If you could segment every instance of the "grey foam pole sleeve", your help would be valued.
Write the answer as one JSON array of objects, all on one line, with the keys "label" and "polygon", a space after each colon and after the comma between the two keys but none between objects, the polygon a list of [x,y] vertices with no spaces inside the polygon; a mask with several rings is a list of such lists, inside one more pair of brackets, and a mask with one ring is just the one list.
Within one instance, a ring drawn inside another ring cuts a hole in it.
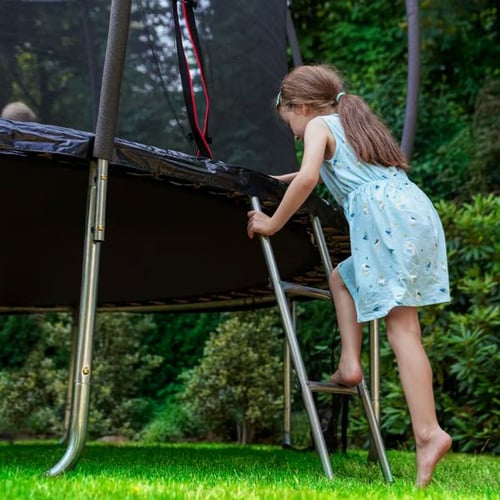
[{"label": "grey foam pole sleeve", "polygon": [[401,147],[408,160],[411,159],[416,131],[416,126],[418,110],[419,84],[420,76],[420,61],[419,57],[420,51],[419,19],[418,0],[406,0],[406,6],[408,25],[408,68],[407,85],[406,108]]},{"label": "grey foam pole sleeve", "polygon": [[127,44],[130,20],[131,0],[112,0],[106,52],[102,78],[100,99],[97,119],[94,149],[94,157],[111,161],[117,125],[120,96],[120,91]]}]

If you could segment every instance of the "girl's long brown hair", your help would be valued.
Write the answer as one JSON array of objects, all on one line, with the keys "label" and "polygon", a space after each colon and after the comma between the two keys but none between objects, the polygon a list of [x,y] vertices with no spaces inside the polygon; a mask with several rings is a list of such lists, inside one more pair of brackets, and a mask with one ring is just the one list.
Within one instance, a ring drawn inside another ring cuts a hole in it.
[{"label": "girl's long brown hair", "polygon": [[336,96],[341,92],[345,92],[343,79],[338,71],[332,66],[320,64],[299,66],[290,72],[284,79],[281,85],[279,106],[289,106],[305,104],[316,110],[323,111],[331,106],[335,106],[334,111],[338,113],[348,141],[358,158],[369,164],[384,166],[394,166],[405,170],[409,169],[405,156],[388,127],[381,121],[360,96],[354,94],[346,93],[336,102]]}]

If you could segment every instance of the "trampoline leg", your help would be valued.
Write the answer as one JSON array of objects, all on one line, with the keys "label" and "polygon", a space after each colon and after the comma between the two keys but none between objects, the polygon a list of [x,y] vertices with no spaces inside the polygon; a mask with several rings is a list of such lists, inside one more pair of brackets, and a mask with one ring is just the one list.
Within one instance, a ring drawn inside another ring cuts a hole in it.
[{"label": "trampoline leg", "polygon": [[96,165],[92,162],[90,170],[89,188],[88,193],[86,227],[80,305],[74,375],[74,383],[71,415],[67,448],[65,454],[53,467],[46,471],[46,475],[53,476],[61,474],[74,467],[85,446],[88,418],[93,337],[97,294],[98,268],[100,252],[100,242],[93,241],[93,225],[96,209]]},{"label": "trampoline leg", "polygon": [[50,476],[58,475],[73,467],[84,449],[87,431],[94,329],[97,300],[97,292],[100,250],[100,244],[104,241],[107,186],[109,162],[113,155],[114,143],[118,113],[121,83],[130,23],[131,0],[112,0],[107,43],[93,152],[93,156],[98,162],[91,161],[90,169],[82,278],[79,317],[76,363],[74,372],[75,376],[68,446],[64,455],[59,462],[45,473]]},{"label": "trampoline leg", "polygon": [[75,375],[76,358],[78,329],[79,327],[78,313],[77,309],[73,309],[72,312],[71,340],[70,353],[70,360],[68,374],[67,396],[64,421],[63,434],[61,439],[61,443],[66,443],[68,439],[70,423],[71,423],[71,416],[74,398],[73,390]]}]

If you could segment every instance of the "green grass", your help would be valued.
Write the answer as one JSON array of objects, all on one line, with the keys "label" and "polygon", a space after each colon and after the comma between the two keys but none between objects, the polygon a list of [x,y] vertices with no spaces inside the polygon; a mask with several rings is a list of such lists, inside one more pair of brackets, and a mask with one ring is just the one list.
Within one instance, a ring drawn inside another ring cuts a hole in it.
[{"label": "green grass", "polygon": [[148,446],[138,444],[108,445],[89,443],[76,468],[59,477],[46,477],[43,472],[54,465],[63,455],[65,448],[56,443],[37,443],[0,444],[0,499],[130,499],[141,498],[176,499],[246,499],[324,499],[347,498],[390,499],[396,498],[415,499],[500,499],[500,459],[485,455],[449,454],[438,467],[433,484],[424,490],[413,488],[414,454],[409,452],[389,451],[388,455],[395,481],[390,485],[384,482],[378,463],[367,463],[366,451],[351,450],[346,455],[338,454],[331,455],[335,478],[329,481],[323,474],[319,458],[314,452],[302,452],[267,446],[241,446],[222,444],[176,444]]}]

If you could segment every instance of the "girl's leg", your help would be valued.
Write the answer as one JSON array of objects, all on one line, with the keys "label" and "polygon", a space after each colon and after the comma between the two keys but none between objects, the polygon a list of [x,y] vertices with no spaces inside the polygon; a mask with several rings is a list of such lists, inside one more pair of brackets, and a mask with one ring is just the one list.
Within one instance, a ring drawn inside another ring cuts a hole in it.
[{"label": "girl's leg", "polygon": [[421,342],[421,333],[417,310],[413,307],[397,307],[390,312],[386,319],[386,323],[388,339],[396,357],[403,389],[408,406],[416,443],[416,461],[417,471],[416,484],[420,487],[426,486],[431,481],[433,472],[436,465],[449,449],[451,445],[451,438],[439,425],[436,414],[432,382],[432,370],[427,356]]},{"label": "girl's leg", "polygon": [[360,359],[362,336],[362,325],[357,320],[354,302],[337,269],[335,269],[330,276],[329,284],[336,310],[337,322],[339,327],[341,339],[341,352],[338,370],[331,377],[330,382],[346,386],[354,386],[361,382],[362,378],[362,373]]}]

